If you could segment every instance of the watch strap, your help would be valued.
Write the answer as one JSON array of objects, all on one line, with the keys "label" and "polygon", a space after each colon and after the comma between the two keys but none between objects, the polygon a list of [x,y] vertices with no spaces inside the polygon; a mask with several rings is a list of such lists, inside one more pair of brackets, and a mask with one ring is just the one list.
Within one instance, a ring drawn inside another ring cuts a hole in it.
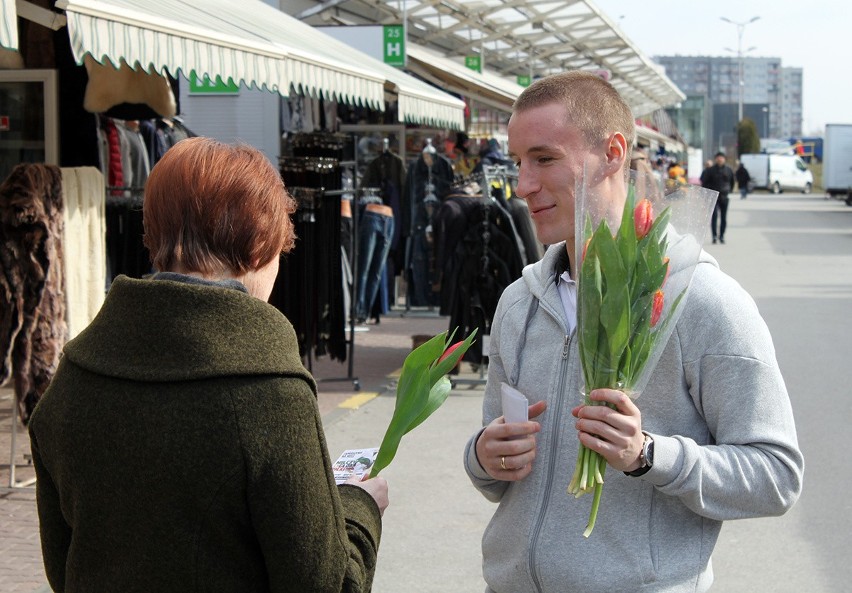
[{"label": "watch strap", "polygon": [[630,472],[623,472],[627,475],[633,477],[638,477],[643,475],[651,469],[653,465],[653,454],[654,440],[647,432],[643,431],[645,438],[640,456],[641,464],[639,468]]}]

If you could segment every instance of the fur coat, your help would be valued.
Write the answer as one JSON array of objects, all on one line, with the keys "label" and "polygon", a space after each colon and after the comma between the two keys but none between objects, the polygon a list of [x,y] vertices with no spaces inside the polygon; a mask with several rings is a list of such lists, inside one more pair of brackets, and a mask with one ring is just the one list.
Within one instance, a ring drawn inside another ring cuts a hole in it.
[{"label": "fur coat", "polygon": [[0,187],[0,386],[12,377],[21,420],[26,425],[32,411],[54,374],[67,336],[64,287],[62,238],[63,232],[63,214],[62,179],[60,169],[51,165],[22,163],[16,166]]}]

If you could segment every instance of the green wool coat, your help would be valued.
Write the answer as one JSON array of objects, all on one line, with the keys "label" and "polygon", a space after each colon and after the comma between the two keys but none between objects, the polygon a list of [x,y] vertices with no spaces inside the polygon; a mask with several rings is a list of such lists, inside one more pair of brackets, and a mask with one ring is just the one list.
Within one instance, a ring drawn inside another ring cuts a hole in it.
[{"label": "green wool coat", "polygon": [[375,501],[359,487],[335,484],[317,405],[315,382],[301,363],[294,328],[277,309],[238,290],[165,280],[116,278],[98,316],[86,330],[67,344],[57,374],[37,406],[29,425],[36,476],[42,548],[48,581],[56,593],[281,592],[365,592],[371,589],[382,522]]}]

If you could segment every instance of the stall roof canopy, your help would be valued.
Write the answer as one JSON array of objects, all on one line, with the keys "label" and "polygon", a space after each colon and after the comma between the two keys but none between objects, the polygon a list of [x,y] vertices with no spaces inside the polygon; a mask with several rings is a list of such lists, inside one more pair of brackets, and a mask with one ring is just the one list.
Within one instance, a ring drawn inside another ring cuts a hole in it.
[{"label": "stall roof canopy", "polygon": [[617,25],[590,0],[323,0],[294,16],[308,22],[326,22],[333,20],[342,24],[380,23],[385,24],[407,22],[408,41],[429,47],[458,62],[470,55],[480,55],[485,68],[498,75],[514,79],[519,75],[535,77],[571,69],[608,70],[612,83],[629,103],[637,117],[685,100],[685,96],[666,75],[664,69],[647,58],[624,34]]},{"label": "stall roof canopy", "polygon": [[132,66],[178,73],[217,76],[287,94],[291,86],[307,94],[333,97],[342,102],[384,109],[385,89],[397,92],[399,120],[444,125],[454,128],[463,128],[463,102],[365,54],[258,0],[145,0],[57,0],[56,7],[66,10],[71,44],[78,63],[89,53],[99,61],[108,59],[116,65],[122,59]]},{"label": "stall roof canopy", "polygon": [[437,51],[411,43],[406,48],[409,70],[426,79],[445,86],[449,90],[475,99],[509,112],[514,101],[523,90],[521,86],[514,82],[486,71],[479,73],[468,68],[461,62],[445,57]]}]

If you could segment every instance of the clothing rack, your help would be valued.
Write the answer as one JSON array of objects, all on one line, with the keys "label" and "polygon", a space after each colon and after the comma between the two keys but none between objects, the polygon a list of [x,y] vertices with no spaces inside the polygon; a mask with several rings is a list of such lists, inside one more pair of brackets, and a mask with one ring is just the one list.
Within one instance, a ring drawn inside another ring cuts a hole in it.
[{"label": "clothing rack", "polygon": [[[459,180],[454,184],[454,195],[462,195],[481,201],[483,219],[478,223],[481,228],[482,254],[479,261],[479,273],[484,277],[488,276],[490,263],[488,244],[491,239],[491,220],[492,212],[491,208],[495,208],[507,222],[522,261],[525,265],[527,259],[524,247],[510,211],[492,192],[494,182],[498,182],[505,187],[507,180],[517,178],[517,173],[502,165],[486,165],[480,171]],[[480,385],[486,382],[486,365],[487,351],[486,346],[489,337],[484,331],[479,337],[483,344],[482,355],[479,365],[479,376],[475,378],[464,379],[451,377],[451,383],[458,384]]]},{"label": "clothing rack", "polygon": [[[327,352],[334,358],[342,360],[348,358],[346,376],[337,378],[316,378],[317,382],[332,381],[352,381],[355,391],[360,390],[360,381],[354,374],[354,299],[346,306],[344,297],[348,279],[343,277],[343,239],[340,234],[345,223],[340,211],[343,199],[352,200],[355,193],[355,176],[344,174],[354,169],[355,161],[343,160],[347,146],[347,137],[339,134],[300,134],[292,139],[292,156],[282,157],[279,162],[282,176],[289,191],[299,206],[293,218],[297,225],[298,248],[287,258],[281,272],[292,275],[289,286],[278,280],[270,302],[290,316],[299,337],[301,354],[309,371],[313,372],[313,358]],[[318,275],[312,261],[322,260],[325,266],[333,265],[326,275]],[[347,244],[346,262],[352,267],[354,245]],[[351,220],[355,225],[356,211]],[[299,288],[291,289],[295,282]]]},{"label": "clothing rack", "polygon": [[[11,411],[10,415],[11,423],[11,436],[9,466],[9,476],[8,489],[12,490],[33,488],[36,482],[36,477],[22,481],[18,481],[16,477],[16,469],[20,464],[16,462],[18,425],[19,421],[17,397],[13,394],[11,398]],[[25,455],[24,457],[29,466],[32,462],[32,455]]]},{"label": "clothing rack", "polygon": [[[454,387],[457,385],[483,385],[487,381],[485,372],[486,368],[485,361],[485,352],[483,347],[483,354],[479,364],[479,376],[475,378],[457,378],[451,377],[450,380]],[[481,223],[482,229],[481,238],[485,247],[490,239],[489,218],[489,211],[487,207],[483,209],[484,216]],[[482,273],[485,274],[489,263],[489,259],[487,249],[483,249],[483,254],[480,260]],[[481,196],[495,202],[491,196],[490,187],[486,182],[481,189]],[[480,340],[485,340],[485,333],[480,338]]]},{"label": "clothing rack", "polygon": [[[347,359],[347,375],[344,377],[322,378],[314,378],[318,382],[329,382],[352,381],[354,391],[360,391],[360,382],[358,377],[354,376],[355,327],[355,300],[354,295],[350,295],[348,322],[349,337],[347,341],[348,350]],[[323,192],[324,196],[344,196],[352,193],[352,189],[341,189],[339,190],[328,190]],[[357,240],[353,240],[353,244],[350,253],[350,267],[354,269],[353,262],[357,261]],[[353,236],[356,236],[357,228],[357,208],[352,208],[353,230]],[[353,273],[352,293],[357,285],[357,274]],[[308,352],[308,367],[310,371],[310,352]]]},{"label": "clothing rack", "polygon": [[105,200],[106,205],[115,206],[125,206],[135,209],[141,209],[143,205],[145,188],[138,186],[107,186]]},{"label": "clothing rack", "polygon": [[143,224],[142,215],[145,187],[132,185],[134,186],[106,186],[105,195],[107,284],[109,285],[116,276],[123,274],[133,278],[140,278],[151,271],[149,253],[143,242]]},{"label": "clothing rack", "polygon": [[504,165],[485,165],[482,172],[483,180],[489,199],[506,215],[525,265],[529,259],[527,256],[525,248],[511,213],[507,209],[502,203],[493,196],[491,189],[494,181],[503,182],[500,184],[505,186],[508,179],[518,179],[518,175],[517,171],[511,171]]},{"label": "clothing rack", "polygon": [[[299,236],[305,256],[315,253],[317,245],[316,241],[315,226],[320,210],[330,207],[339,207],[340,199],[350,189],[327,190],[323,188],[291,186],[289,192],[299,205],[295,215],[297,220],[302,223],[302,231]],[[309,265],[302,265],[299,271],[302,296],[299,300],[299,313],[303,330],[303,341],[302,346],[307,369],[312,373],[315,343],[314,339],[317,334],[316,319],[313,296],[317,294],[316,276]],[[350,298],[349,325],[349,338],[346,342],[347,348],[347,376],[337,378],[314,378],[318,382],[352,381],[355,391],[360,390],[359,378],[354,376],[354,303]]]}]

